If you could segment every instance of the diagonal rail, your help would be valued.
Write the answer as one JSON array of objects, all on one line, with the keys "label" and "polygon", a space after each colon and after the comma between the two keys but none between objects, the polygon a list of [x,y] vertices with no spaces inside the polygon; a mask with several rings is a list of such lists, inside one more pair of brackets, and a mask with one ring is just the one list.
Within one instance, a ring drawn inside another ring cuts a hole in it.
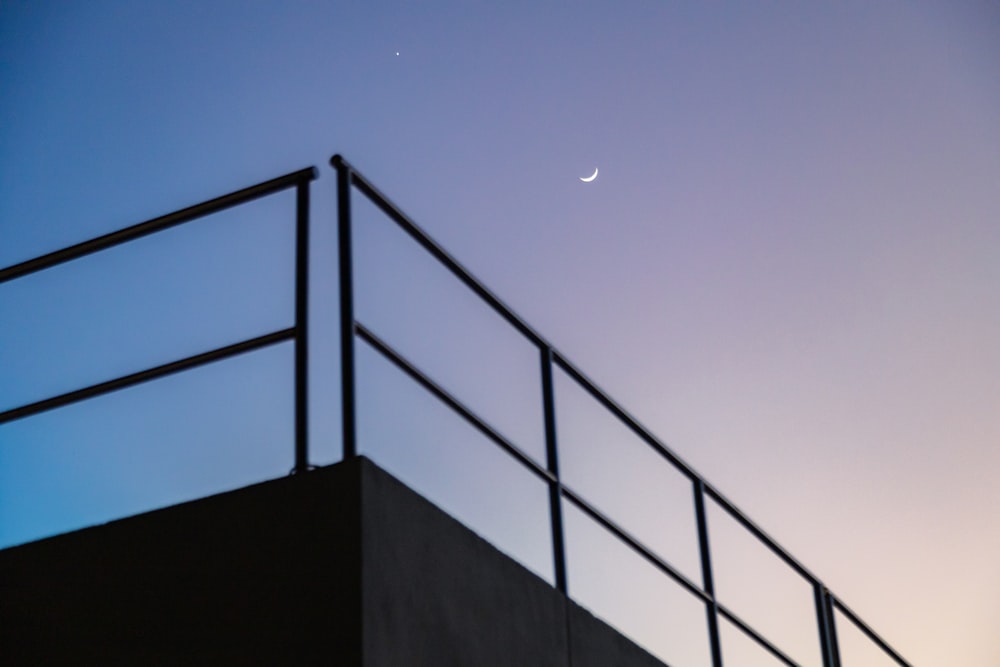
[{"label": "diagonal rail", "polygon": [[10,266],[0,270],[0,284],[21,277],[173,227],[181,224],[288,188],[300,182],[314,180],[317,176],[317,170],[311,167],[291,173],[158,217]]},{"label": "diagonal rail", "polygon": [[6,423],[38,414],[74,403],[99,396],[227,358],[293,339],[295,335],[295,328],[287,328],[281,330],[191,356],[127,375],[0,412],[0,424]]}]

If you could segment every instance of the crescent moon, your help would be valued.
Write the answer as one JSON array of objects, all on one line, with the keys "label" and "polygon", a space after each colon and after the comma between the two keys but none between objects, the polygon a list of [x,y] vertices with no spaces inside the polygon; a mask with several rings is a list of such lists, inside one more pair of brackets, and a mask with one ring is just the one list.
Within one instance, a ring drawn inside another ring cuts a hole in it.
[{"label": "crescent moon", "polygon": [[579,180],[583,182],[587,183],[591,182],[595,180],[598,174],[598,168],[595,168],[595,169],[594,173],[590,176],[585,178],[580,176]]}]

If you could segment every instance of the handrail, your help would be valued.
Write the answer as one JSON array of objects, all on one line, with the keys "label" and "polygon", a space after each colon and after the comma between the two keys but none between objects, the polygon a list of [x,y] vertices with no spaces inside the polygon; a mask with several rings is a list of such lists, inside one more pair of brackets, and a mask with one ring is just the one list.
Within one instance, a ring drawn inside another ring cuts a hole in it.
[{"label": "handrail", "polygon": [[[344,458],[357,454],[355,439],[354,336],[358,336],[519,461],[526,468],[549,484],[553,551],[556,588],[567,594],[559,497],[568,500],[654,566],[705,603],[713,666],[721,667],[722,661],[717,617],[724,617],[783,663],[793,665],[797,663],[717,600],[713,585],[704,498],[710,498],[793,571],[807,581],[814,590],[819,643],[825,667],[839,667],[840,659],[833,610],[838,609],[901,667],[910,667],[908,663],[829,591],[823,582],[721,493],[566,358],[374,186],[340,155],[334,155],[329,162],[338,172],[338,214],[341,298],[341,347],[342,369],[342,395],[345,427]],[[546,429],[548,469],[544,468],[502,436],[482,418],[402,356],[376,334],[355,319],[353,307],[350,192],[353,186],[539,350],[542,355],[542,388]],[[553,411],[554,393],[551,378],[551,365],[559,368],[693,484],[703,583],[699,587],[579,495],[568,488],[559,476]]]},{"label": "handrail", "polygon": [[898,664],[903,665],[907,664],[900,654],[895,650],[867,624],[854,613],[843,601],[838,598],[831,596],[831,602],[834,607],[843,614],[860,630],[872,641],[876,644],[886,653],[890,655]]},{"label": "handrail", "polygon": [[544,339],[497,296],[475,277],[456,259],[446,251],[393,204],[373,185],[356,170],[340,155],[334,155],[330,163],[339,170],[350,174],[350,182],[360,190],[379,208],[426,250],[447,268],[461,281],[490,306],[518,331],[538,346],[548,346]]},{"label": "handrail", "polygon": [[300,182],[315,180],[318,174],[314,166],[275,178],[201,203],[118,230],[0,269],[0,284],[45,269],[164,230],[169,228],[285,189]]}]

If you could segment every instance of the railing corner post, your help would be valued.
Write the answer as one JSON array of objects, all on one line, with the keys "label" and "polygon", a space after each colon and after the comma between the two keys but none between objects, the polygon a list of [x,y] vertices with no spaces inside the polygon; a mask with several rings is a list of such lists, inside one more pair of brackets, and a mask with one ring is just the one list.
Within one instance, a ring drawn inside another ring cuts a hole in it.
[{"label": "railing corner post", "polygon": [[309,233],[310,183],[315,174],[315,169],[309,175],[299,180],[296,185],[296,239],[295,262],[295,366],[294,374],[295,430],[295,463],[294,472],[303,473],[309,469],[308,434],[308,352],[309,270]]},{"label": "railing corner post", "polygon": [[329,162],[337,171],[337,211],[339,278],[341,367],[341,388],[343,455],[344,461],[357,456],[356,428],[355,377],[354,337],[355,329],[353,301],[351,196],[352,179],[351,168],[341,156],[335,154]]}]

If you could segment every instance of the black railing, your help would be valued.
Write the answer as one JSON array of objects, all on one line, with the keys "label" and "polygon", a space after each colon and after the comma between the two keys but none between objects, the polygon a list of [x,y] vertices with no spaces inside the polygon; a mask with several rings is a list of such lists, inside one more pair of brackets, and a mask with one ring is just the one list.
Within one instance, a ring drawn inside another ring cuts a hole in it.
[{"label": "black railing", "polygon": [[[725,618],[775,658],[793,667],[796,662],[719,600],[715,592],[706,508],[707,496],[812,587],[820,652],[824,667],[840,667],[840,654],[834,617],[835,608],[898,665],[909,667],[906,661],[838,598],[817,578],[622,407],[615,402],[431,238],[342,157],[336,154],[330,162],[337,171],[343,434],[343,454],[345,459],[358,455],[356,431],[355,337],[362,340],[548,485],[554,579],[556,588],[568,595],[562,509],[563,500],[575,506],[704,604],[712,666],[722,667],[719,617]],[[356,189],[524,337],[537,348],[539,355],[547,463],[544,467],[391,346],[355,317],[353,294],[352,227],[351,193]],[[566,484],[559,474],[559,452],[556,431],[553,367],[559,368],[666,461],[692,483],[702,582],[696,584]]]},{"label": "black railing", "polygon": [[248,352],[291,340],[295,346],[294,369],[294,393],[295,451],[293,473],[308,470],[308,308],[310,183],[318,176],[315,168],[308,168],[257,184],[205,202],[116,231],[0,270],[0,284],[10,281],[180,225],[294,187],[296,191],[295,297],[295,320],[292,326],[109,380],[0,412],[0,425],[23,418]]},{"label": "black railing", "polygon": [[[360,339],[446,405],[548,486],[554,587],[568,595],[562,509],[564,501],[571,504],[704,604],[712,667],[722,666],[719,618],[724,618],[783,664],[796,665],[794,660],[719,600],[715,590],[705,498],[709,498],[812,587],[819,647],[824,667],[840,667],[839,646],[834,618],[836,610],[887,656],[903,667],[910,665],[815,576],[577,368],[432,239],[339,155],[330,159],[337,172],[343,452],[344,460],[357,456],[355,372],[355,338]],[[539,463],[354,317],[351,196],[354,189],[361,193],[537,349],[538,355],[545,442],[545,466]],[[560,475],[553,370],[557,367],[691,483],[702,582],[693,581],[569,486]],[[286,341],[294,341],[294,401],[295,443],[293,474],[309,470],[308,429],[308,315],[310,182],[318,176],[314,167],[283,176],[0,270],[0,284],[291,188],[296,189],[295,310],[293,326],[0,412],[0,425],[97,396]]]}]

